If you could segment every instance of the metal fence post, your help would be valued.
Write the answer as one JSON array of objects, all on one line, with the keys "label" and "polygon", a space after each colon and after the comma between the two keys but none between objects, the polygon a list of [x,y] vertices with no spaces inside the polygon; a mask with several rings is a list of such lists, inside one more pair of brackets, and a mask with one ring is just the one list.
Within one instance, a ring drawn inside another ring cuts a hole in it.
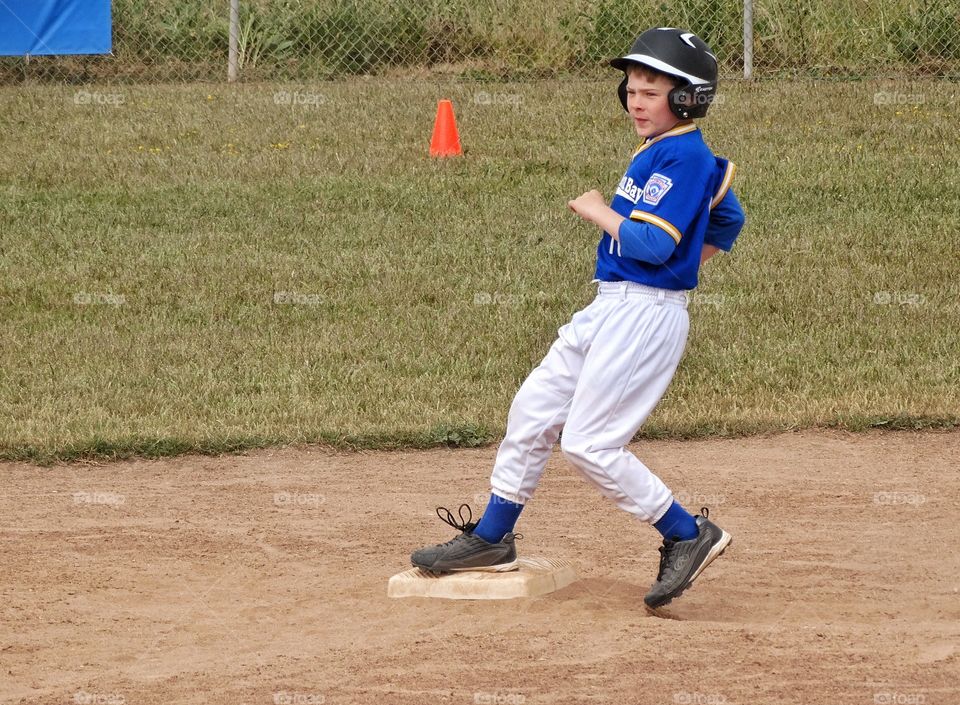
[{"label": "metal fence post", "polygon": [[748,80],[752,78],[753,70],[753,0],[744,0],[743,12],[743,46],[744,56],[743,77]]},{"label": "metal fence post", "polygon": [[238,36],[239,14],[239,0],[230,0],[229,30],[228,51],[228,63],[227,78],[228,82],[235,82],[237,78],[238,62]]}]

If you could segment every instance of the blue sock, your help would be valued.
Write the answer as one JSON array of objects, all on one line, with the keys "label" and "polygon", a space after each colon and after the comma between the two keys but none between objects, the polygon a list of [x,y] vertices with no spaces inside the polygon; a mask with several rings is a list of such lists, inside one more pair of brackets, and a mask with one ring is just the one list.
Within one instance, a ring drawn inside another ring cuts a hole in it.
[{"label": "blue sock", "polygon": [[661,519],[653,525],[665,538],[673,540],[689,540],[695,538],[700,534],[694,517],[687,512],[678,502],[674,501]]},{"label": "blue sock", "polygon": [[495,494],[491,493],[490,499],[487,508],[473,533],[489,543],[499,543],[508,532],[512,531],[524,505],[511,502]]}]

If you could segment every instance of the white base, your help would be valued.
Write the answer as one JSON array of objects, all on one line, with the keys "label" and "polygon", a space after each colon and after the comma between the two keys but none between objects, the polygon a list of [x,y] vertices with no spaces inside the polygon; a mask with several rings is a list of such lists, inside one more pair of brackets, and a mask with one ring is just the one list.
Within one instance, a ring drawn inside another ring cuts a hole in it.
[{"label": "white base", "polygon": [[388,584],[388,596],[393,598],[408,597],[426,597],[450,599],[467,599],[490,600],[541,596],[563,588],[576,580],[576,574],[571,564],[566,561],[535,557],[518,559],[518,570],[505,572],[468,571],[435,575],[417,568],[406,570],[391,577]]}]

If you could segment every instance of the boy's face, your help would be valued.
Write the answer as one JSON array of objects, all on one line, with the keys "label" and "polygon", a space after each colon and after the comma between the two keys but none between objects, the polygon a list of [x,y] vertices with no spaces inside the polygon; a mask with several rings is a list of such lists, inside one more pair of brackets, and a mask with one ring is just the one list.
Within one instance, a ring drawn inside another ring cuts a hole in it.
[{"label": "boy's face", "polygon": [[628,74],[627,91],[627,102],[628,112],[633,121],[637,134],[642,138],[654,137],[674,127],[680,120],[671,112],[667,97],[675,84],[664,75],[650,75],[632,70]]}]

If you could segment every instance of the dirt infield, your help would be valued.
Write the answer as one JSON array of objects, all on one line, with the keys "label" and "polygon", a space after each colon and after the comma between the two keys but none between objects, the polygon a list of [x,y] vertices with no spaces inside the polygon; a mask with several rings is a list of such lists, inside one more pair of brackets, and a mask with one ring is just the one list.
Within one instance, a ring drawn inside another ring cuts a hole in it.
[{"label": "dirt infield", "polygon": [[556,453],[539,492],[520,520],[521,553],[572,560],[582,579],[544,599],[506,602],[460,602],[386,598],[387,578],[405,568],[411,548],[451,537],[432,512],[434,506],[481,501],[495,449],[417,452],[336,454],[315,449],[288,449],[236,457],[202,457],[46,468],[2,464],[0,571],[0,701],[30,703],[462,703],[626,703],[690,705],[753,703],[954,705],[960,702],[960,476],[960,433],[847,434],[806,432],[762,438],[638,444],[635,449],[692,509],[709,504],[714,519],[735,536],[731,548],[662,619],[645,613],[641,599],[656,570],[658,535],[605,501]]}]

